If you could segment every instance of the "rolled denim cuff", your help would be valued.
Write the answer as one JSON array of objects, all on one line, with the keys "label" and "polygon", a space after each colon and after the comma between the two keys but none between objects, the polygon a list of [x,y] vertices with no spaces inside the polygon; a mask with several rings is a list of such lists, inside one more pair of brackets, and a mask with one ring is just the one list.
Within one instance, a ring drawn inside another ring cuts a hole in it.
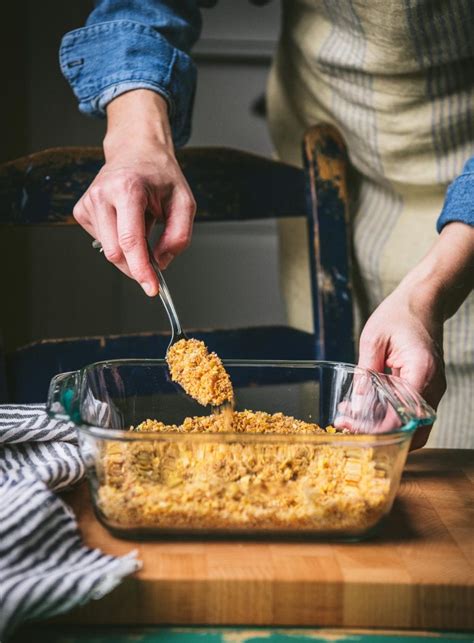
[{"label": "rolled denim cuff", "polygon": [[464,172],[451,183],[447,191],[445,200],[442,211],[437,221],[437,231],[440,233],[444,226],[452,222],[461,222],[469,225],[474,226],[474,172]]},{"label": "rolled denim cuff", "polygon": [[185,145],[190,135],[191,115],[196,83],[196,69],[190,56],[181,50],[172,46],[165,37],[149,26],[128,20],[120,20],[96,24],[69,32],[63,37],[60,50],[60,65],[63,74],[70,84],[79,102],[79,108],[83,113],[104,118],[106,105],[114,98],[125,92],[135,89],[146,88],[157,92],[167,100],[174,143],[178,146]]}]

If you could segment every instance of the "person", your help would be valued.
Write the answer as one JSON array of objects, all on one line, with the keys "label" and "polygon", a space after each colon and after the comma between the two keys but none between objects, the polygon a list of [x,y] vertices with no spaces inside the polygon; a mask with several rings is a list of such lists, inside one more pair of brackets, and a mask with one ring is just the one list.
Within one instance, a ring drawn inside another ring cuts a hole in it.
[{"label": "person", "polygon": [[[430,443],[437,446],[474,447],[474,433],[470,425],[474,414],[474,300],[472,292],[474,272],[474,28],[474,5],[468,0],[432,2],[425,0],[356,3],[351,0],[282,0],[281,33],[267,88],[268,123],[279,158],[300,165],[300,146],[305,129],[322,120],[335,124],[347,142],[352,170],[355,271],[359,276],[358,319],[367,320],[360,337],[359,364],[382,372],[387,367],[411,383],[436,408],[449,382]],[[174,155],[174,147],[183,145],[189,137],[196,71],[189,53],[201,30],[201,7],[214,2],[159,0],[98,0],[84,27],[65,34],[60,49],[60,67],[75,93],[82,113],[107,117],[103,168],[75,207],[74,217],[103,246],[106,257],[127,275],[137,280],[149,296],[157,294],[158,284],[147,257],[145,210],[166,223],[154,253],[163,269],[190,244],[195,202]],[[312,327],[304,229],[293,221],[280,224],[281,262],[290,323],[303,329]],[[418,439],[418,447],[426,441],[427,433]]]}]

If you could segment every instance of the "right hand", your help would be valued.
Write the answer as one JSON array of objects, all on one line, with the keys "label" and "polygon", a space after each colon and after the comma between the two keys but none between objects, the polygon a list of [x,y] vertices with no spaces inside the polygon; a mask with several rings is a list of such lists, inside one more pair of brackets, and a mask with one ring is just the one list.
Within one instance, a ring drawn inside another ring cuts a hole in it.
[{"label": "right hand", "polygon": [[162,97],[150,90],[135,90],[122,95],[110,103],[107,109],[108,127],[104,148],[106,162],[88,189],[76,205],[73,212],[75,219],[95,239],[101,242],[106,258],[127,275],[138,282],[149,297],[156,295],[159,289],[158,280],[149,260],[146,236],[154,220],[163,220],[164,230],[153,253],[161,268],[165,269],[176,255],[182,252],[190,243],[195,207],[195,201],[175,157],[169,127],[166,103]]}]

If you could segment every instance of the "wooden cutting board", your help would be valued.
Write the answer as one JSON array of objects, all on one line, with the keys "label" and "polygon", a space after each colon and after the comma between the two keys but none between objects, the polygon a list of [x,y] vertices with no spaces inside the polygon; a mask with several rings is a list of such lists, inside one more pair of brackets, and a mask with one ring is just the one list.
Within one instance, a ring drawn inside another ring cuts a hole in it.
[{"label": "wooden cutting board", "polygon": [[474,451],[421,450],[410,456],[395,505],[380,534],[369,541],[358,544],[234,542],[131,542],[114,538],[95,520],[85,484],[64,496],[76,513],[85,542],[110,554],[121,555],[136,549],[143,564],[143,570],[126,580],[110,594],[56,620],[72,623],[131,624],[218,624],[328,626],[363,628],[459,629],[474,630]]}]

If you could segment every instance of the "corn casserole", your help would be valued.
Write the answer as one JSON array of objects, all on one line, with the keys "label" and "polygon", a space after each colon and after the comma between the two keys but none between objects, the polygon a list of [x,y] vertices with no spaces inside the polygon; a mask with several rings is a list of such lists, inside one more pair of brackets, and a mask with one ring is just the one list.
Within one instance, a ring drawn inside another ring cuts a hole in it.
[{"label": "corn casserole", "polygon": [[[389,477],[380,459],[375,462],[373,448],[366,446],[348,446],[291,440],[291,436],[307,436],[337,432],[331,425],[325,429],[280,413],[272,414],[251,411],[233,412],[230,418],[220,415],[186,418],[181,425],[168,425],[149,419],[130,429],[134,432],[227,434],[225,441],[213,440],[198,442],[194,440],[175,442],[155,440],[106,443],[103,448],[101,482],[98,494],[99,508],[107,519],[119,526],[156,527],[163,529],[262,529],[331,531],[337,529],[365,530],[377,522],[386,505],[390,487]],[[265,444],[239,441],[238,434],[274,434],[276,439]],[[286,435],[286,441],[278,440],[278,435]],[[230,421],[232,434],[228,435]]]}]

